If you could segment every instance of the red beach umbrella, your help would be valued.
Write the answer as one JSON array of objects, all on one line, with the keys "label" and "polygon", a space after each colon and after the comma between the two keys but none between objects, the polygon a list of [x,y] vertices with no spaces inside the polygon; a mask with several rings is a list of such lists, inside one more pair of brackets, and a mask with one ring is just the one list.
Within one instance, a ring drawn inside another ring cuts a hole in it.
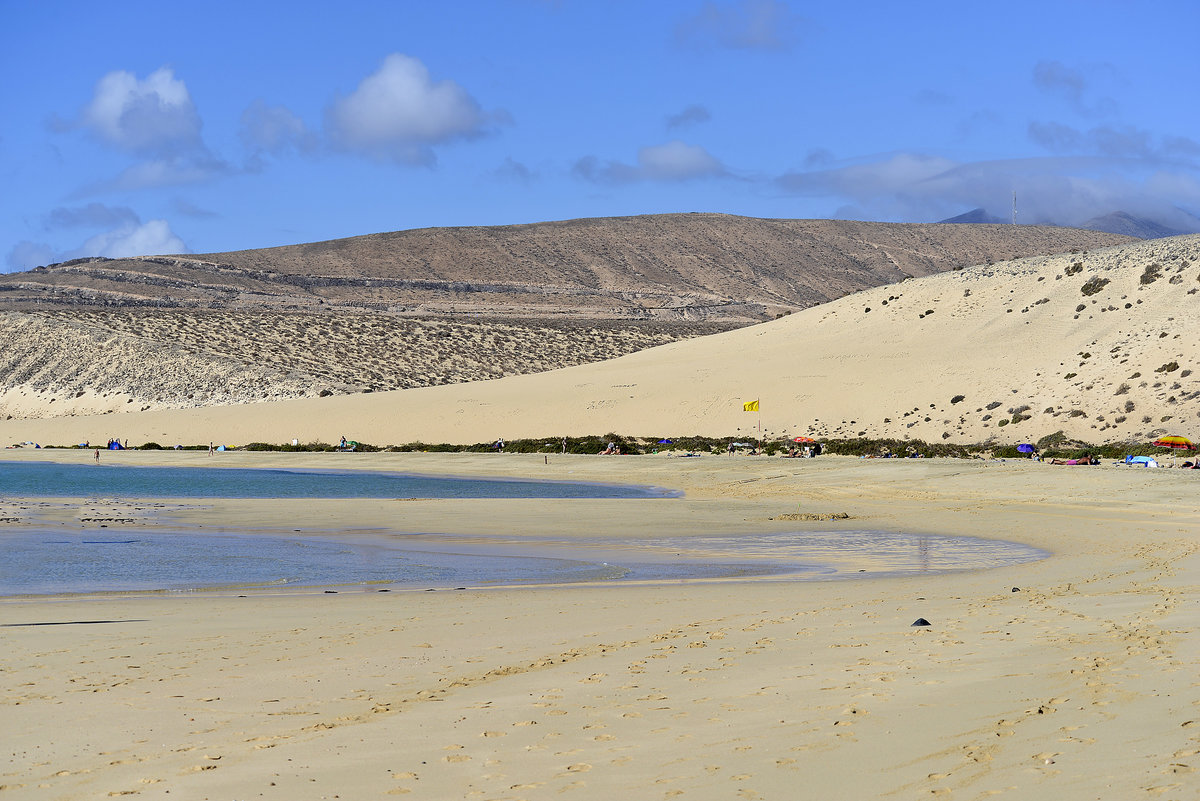
[{"label": "red beach umbrella", "polygon": [[[1157,447],[1182,450],[1195,450],[1196,446],[1191,440],[1183,436],[1169,435],[1155,440],[1152,444]],[[1172,467],[1174,467],[1174,454],[1172,454]]]},{"label": "red beach umbrella", "polygon": [[793,437],[793,441],[797,443],[814,443],[818,441],[810,437],[802,436]]}]

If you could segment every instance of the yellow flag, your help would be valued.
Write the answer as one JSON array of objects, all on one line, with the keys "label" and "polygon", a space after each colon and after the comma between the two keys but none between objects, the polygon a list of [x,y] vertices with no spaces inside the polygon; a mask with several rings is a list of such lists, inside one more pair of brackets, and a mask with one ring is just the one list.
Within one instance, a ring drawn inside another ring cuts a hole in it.
[{"label": "yellow flag", "polygon": [[750,412],[759,411],[759,400],[753,400],[755,401],[744,402],[743,407],[744,411]]}]

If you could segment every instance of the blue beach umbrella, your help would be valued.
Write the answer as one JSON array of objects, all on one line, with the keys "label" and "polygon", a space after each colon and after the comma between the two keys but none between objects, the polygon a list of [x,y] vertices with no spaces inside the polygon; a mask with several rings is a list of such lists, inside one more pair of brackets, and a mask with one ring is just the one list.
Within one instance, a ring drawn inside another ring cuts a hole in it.
[{"label": "blue beach umbrella", "polygon": [[1028,443],[1022,443],[1017,446],[1018,452],[1023,453],[1033,453],[1035,449],[1033,445]]}]

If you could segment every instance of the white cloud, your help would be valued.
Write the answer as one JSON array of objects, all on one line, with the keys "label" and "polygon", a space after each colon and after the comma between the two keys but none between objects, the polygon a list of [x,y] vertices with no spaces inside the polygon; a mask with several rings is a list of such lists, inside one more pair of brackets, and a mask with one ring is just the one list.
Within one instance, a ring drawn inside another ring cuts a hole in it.
[{"label": "white cloud", "polygon": [[661,145],[643,147],[638,151],[637,163],[633,165],[610,161],[602,165],[594,156],[586,156],[576,161],[572,171],[579,178],[600,183],[630,183],[640,181],[678,182],[696,179],[731,176],[722,163],[701,146],[688,144],[678,140],[673,140]]},{"label": "white cloud", "polygon": [[259,98],[246,108],[241,117],[239,134],[246,147],[253,151],[277,154],[290,150],[306,153],[316,148],[316,137],[307,127],[302,120],[282,105],[269,106]]},{"label": "white cloud", "polygon": [[919,154],[899,153],[886,160],[846,166],[837,168],[786,174],[779,179],[780,186],[795,194],[816,196],[829,195],[844,196],[862,200],[907,191],[946,172],[956,166],[954,162],[943,158]]},{"label": "white cloud", "polygon": [[366,77],[351,95],[336,99],[327,111],[326,124],[332,143],[342,149],[404,164],[430,166],[436,161],[432,146],[480,136],[487,132],[489,124],[503,120],[503,114],[486,114],[475,99],[458,84],[450,80],[434,81],[425,66],[415,58],[397,53],[388,56],[378,71]]},{"label": "white cloud", "polygon": [[102,77],[95,87],[93,98],[82,112],[80,123],[102,141],[114,147],[140,155],[167,156],[193,151],[202,147],[200,136],[201,121],[184,82],[175,78],[171,68],[162,67],[140,81],[133,73],[122,71],[111,72]]},{"label": "white cloud", "polygon": [[661,145],[641,148],[638,153],[638,162],[646,177],[653,180],[677,181],[722,175],[725,171],[720,162],[700,146],[687,144],[677,139]]},{"label": "white cloud", "polygon": [[1118,210],[1166,221],[1173,220],[1176,227],[1188,227],[1178,221],[1189,216],[1179,209],[1197,208],[1200,203],[1200,185],[1191,169],[1159,170],[1148,162],[1100,156],[1062,156],[959,163],[941,157],[902,152],[881,160],[816,171],[790,173],[779,178],[776,184],[788,193],[836,199],[857,218],[925,222],[946,218],[980,206],[996,217],[1009,217],[1013,191],[1017,191],[1019,220],[1026,223],[1076,224]]},{"label": "white cloud", "polygon": [[[97,256],[112,258],[185,253],[190,251],[183,241],[171,229],[168,222],[162,219],[150,220],[144,223],[129,209],[110,210],[129,214],[107,214],[109,222],[120,222],[115,227],[90,237],[79,247],[65,251],[58,251],[48,244],[28,241],[19,242],[9,253],[6,260],[9,268],[15,270],[27,270],[39,265],[51,264],[77,258]],[[70,210],[62,209],[60,217],[67,225],[84,224],[91,225],[105,218],[106,212],[94,208],[101,204],[92,204],[81,209]]]},{"label": "white cloud", "polygon": [[167,221],[158,219],[135,225],[127,225],[95,236],[87,240],[79,249],[74,257],[89,256],[101,256],[114,258],[150,255],[186,253],[187,248],[183,241],[171,230]]}]

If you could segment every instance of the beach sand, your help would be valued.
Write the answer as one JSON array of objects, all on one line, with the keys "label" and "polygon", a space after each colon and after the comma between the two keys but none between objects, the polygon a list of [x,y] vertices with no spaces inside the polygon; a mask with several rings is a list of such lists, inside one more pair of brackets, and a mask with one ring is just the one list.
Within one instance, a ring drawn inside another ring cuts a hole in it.
[{"label": "beach sand", "polygon": [[[206,454],[146,452],[105,456],[145,464],[341,467],[641,483],[682,489],[684,498],[622,501],[250,501],[28,505],[4,501],[8,531],[55,518],[75,528],[83,516],[134,519],[132,527],[187,526],[359,536],[415,531],[458,537],[547,538],[559,543],[607,534],[638,548],[665,537],[862,528],[984,537],[1028,543],[1051,553],[1045,560],[1004,568],[902,578],[816,582],[760,580],[378,592],[373,588],[262,593],[188,593],[0,600],[6,756],[0,775],[0,799],[89,799],[129,795],[154,799],[571,798],[964,798],[1065,799],[1194,798],[1200,783],[1200,641],[1197,637],[1200,514],[1195,473],[985,461],[633,457],[395,454]],[[784,522],[780,514],[848,512],[848,521]],[[23,451],[3,458],[83,459],[91,454]]]}]

